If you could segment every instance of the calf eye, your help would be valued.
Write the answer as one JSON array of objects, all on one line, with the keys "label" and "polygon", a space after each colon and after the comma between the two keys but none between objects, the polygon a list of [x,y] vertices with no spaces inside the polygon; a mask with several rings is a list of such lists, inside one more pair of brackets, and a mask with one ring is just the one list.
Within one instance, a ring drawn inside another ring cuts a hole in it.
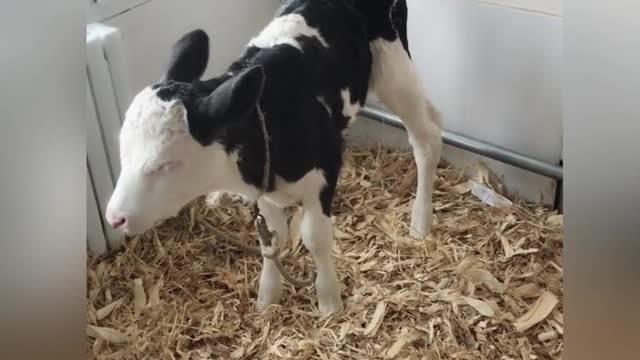
[{"label": "calf eye", "polygon": [[157,175],[165,173],[169,173],[174,171],[181,166],[182,162],[177,160],[171,160],[173,161],[168,161],[160,163],[150,167],[145,172],[146,175]]}]

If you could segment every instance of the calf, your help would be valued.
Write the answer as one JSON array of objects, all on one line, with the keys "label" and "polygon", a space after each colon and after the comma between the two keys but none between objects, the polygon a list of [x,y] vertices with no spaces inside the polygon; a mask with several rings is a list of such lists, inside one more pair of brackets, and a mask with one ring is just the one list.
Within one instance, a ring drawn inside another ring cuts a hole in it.
[{"label": "calf", "polygon": [[[290,0],[284,2],[271,22],[250,42],[241,55],[223,74],[207,80],[200,80],[208,62],[209,38],[203,30],[195,30],[185,35],[174,45],[168,66],[160,81],[137,94],[128,109],[120,134],[121,173],[105,215],[111,224],[129,234],[143,232],[164,219],[175,215],[184,205],[198,196],[217,191],[235,193],[256,202],[270,229],[276,233],[280,247],[288,238],[287,222],[282,209],[293,203],[300,203],[304,209],[301,231],[303,242],[310,252],[317,268],[316,287],[320,311],[325,314],[341,310],[340,284],[332,260],[333,227],[331,217],[331,207],[342,162],[344,131],[354,121],[370,90],[392,111],[401,117],[408,131],[417,167],[417,190],[411,213],[411,234],[417,238],[429,234],[432,218],[432,185],[441,147],[441,122],[427,98],[409,53],[406,29],[407,11],[405,0]],[[265,257],[260,280],[257,303],[259,308],[278,302],[282,292],[281,275],[273,262]]]}]

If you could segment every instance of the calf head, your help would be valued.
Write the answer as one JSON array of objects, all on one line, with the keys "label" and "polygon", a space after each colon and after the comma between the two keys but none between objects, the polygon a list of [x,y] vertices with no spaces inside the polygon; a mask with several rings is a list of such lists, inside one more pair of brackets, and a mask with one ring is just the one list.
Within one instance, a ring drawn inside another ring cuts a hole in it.
[{"label": "calf head", "polygon": [[219,189],[228,167],[221,166],[221,160],[226,154],[217,140],[226,128],[248,117],[253,113],[263,87],[264,74],[261,67],[255,66],[235,74],[228,74],[205,81],[199,80],[206,68],[209,52],[209,38],[203,30],[195,30],[185,35],[174,44],[168,66],[159,83],[145,88],[135,96],[127,111],[120,133],[120,151],[121,171],[106,211],[106,218],[111,225],[131,235],[143,232],[165,219],[176,215],[184,205],[199,196]]}]

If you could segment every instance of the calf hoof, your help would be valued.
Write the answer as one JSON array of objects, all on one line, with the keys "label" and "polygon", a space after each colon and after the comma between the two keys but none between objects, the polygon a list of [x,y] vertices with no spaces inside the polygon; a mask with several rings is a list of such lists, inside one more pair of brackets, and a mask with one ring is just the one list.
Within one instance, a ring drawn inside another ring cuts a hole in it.
[{"label": "calf hoof", "polygon": [[319,310],[322,315],[328,315],[335,314],[341,312],[344,308],[341,297],[339,295],[336,297],[334,297],[325,301],[319,302]]},{"label": "calf hoof", "polygon": [[431,230],[431,216],[429,216],[429,221],[424,221],[420,218],[412,217],[411,224],[409,232],[411,237],[417,240],[421,240],[426,238],[430,234]]},{"label": "calf hoof", "polygon": [[282,292],[274,291],[270,294],[259,293],[258,295],[258,299],[256,301],[256,308],[260,311],[264,310],[265,309],[270,305],[275,305],[280,303],[280,296]]},{"label": "calf hoof", "polygon": [[423,208],[417,207],[414,205],[411,213],[410,236],[415,239],[420,240],[424,239],[430,234],[432,225],[433,218],[433,214],[431,209],[426,210]]},{"label": "calf hoof", "polygon": [[256,308],[258,311],[262,311],[271,305],[278,304],[280,299],[280,296],[261,296],[259,295],[256,301]]},{"label": "calf hoof", "polygon": [[418,240],[422,240],[426,238],[429,233],[429,231],[427,230],[421,229],[423,230],[414,229],[416,228],[412,227],[410,229],[410,237],[413,239]]},{"label": "calf hoof", "polygon": [[261,311],[270,305],[277,304],[279,303],[282,296],[283,290],[283,286],[278,282],[274,283],[264,283],[259,287],[257,300],[256,301],[256,308]]}]

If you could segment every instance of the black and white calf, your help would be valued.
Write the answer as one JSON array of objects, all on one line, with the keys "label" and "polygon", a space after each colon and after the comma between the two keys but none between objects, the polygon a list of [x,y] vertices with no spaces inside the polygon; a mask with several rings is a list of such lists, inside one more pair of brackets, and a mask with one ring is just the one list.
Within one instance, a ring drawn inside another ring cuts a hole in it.
[{"label": "black and white calf", "polygon": [[[167,70],[160,81],[138,93],[127,112],[120,136],[121,173],[105,215],[111,224],[129,234],[143,232],[164,219],[175,215],[185,204],[198,196],[214,192],[237,193],[250,200],[257,200],[260,210],[282,245],[288,238],[287,224],[282,208],[293,203],[301,203],[304,209],[301,231],[303,242],[313,257],[317,270],[316,286],[320,312],[329,313],[342,309],[340,289],[331,254],[333,239],[331,207],[342,162],[344,143],[343,135],[371,91],[391,110],[402,118],[409,133],[418,172],[418,185],[411,216],[411,235],[421,237],[429,233],[432,220],[432,185],[441,147],[441,124],[436,112],[429,102],[409,54],[406,30],[407,12],[405,0],[290,0],[284,2],[274,18],[248,45],[239,59],[231,64],[226,72],[209,80],[200,80],[208,62],[209,40],[204,31],[196,30],[183,36],[174,46]],[[271,260],[264,259],[257,300],[258,308],[278,302],[282,292],[281,275]],[[270,155],[270,168],[267,192],[260,196],[265,168],[267,147]],[[269,143],[265,145],[260,114],[264,114]]]}]

